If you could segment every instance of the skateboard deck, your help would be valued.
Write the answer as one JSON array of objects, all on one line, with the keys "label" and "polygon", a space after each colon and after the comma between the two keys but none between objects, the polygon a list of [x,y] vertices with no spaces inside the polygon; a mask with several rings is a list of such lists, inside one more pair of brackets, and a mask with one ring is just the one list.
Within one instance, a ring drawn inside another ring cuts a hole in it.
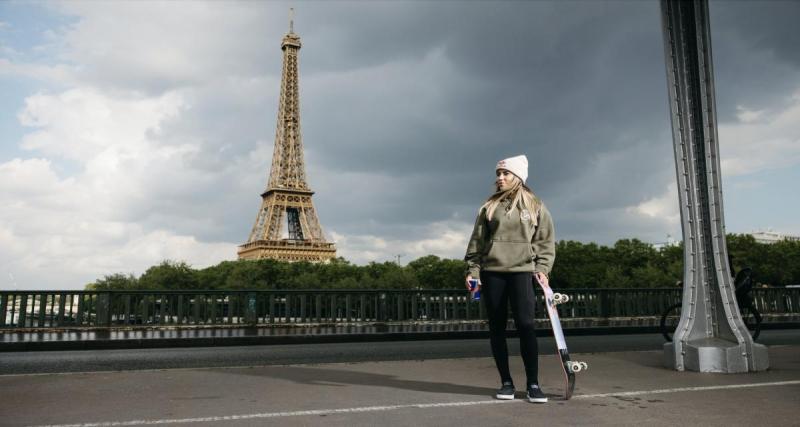
[{"label": "skateboard deck", "polygon": [[545,304],[553,333],[557,346],[557,354],[560,359],[561,365],[565,380],[565,391],[564,396],[565,400],[569,400],[573,393],[575,385],[575,373],[588,368],[588,365],[584,362],[571,361],[564,336],[556,306],[569,300],[569,296],[553,292],[549,285],[544,285],[534,278],[542,289],[545,297]]}]

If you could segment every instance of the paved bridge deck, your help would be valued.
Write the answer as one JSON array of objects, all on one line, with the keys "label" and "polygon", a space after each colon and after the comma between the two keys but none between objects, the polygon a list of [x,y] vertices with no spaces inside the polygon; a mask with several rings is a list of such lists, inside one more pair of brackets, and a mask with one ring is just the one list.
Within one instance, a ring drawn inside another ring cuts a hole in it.
[{"label": "paved bridge deck", "polygon": [[[521,399],[505,403],[491,398],[497,381],[491,357],[282,365],[46,374],[0,375],[0,424],[9,426],[28,425],[144,425],[161,424],[185,426],[207,425],[244,426],[276,425],[373,426],[437,425],[478,426],[526,426],[538,423],[560,425],[797,425],[800,405],[800,345],[775,345],[770,347],[771,370],[752,374],[704,374],[671,371],[661,367],[661,351],[637,351],[575,354],[572,358],[589,362],[590,370],[579,374],[575,397],[565,402],[558,395],[562,382],[555,355],[543,355],[540,360],[541,384],[552,400],[546,405],[531,404]],[[525,375],[519,357],[512,357],[512,373],[520,385]]]}]

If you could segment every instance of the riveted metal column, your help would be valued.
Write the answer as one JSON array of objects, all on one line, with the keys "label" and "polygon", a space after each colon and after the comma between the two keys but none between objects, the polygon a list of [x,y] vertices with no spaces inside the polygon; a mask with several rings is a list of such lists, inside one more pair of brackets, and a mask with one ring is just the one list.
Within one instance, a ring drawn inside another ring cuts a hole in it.
[{"label": "riveted metal column", "polygon": [[742,321],[736,302],[728,261],[723,214],[721,180],[712,59],[707,0],[661,0],[661,7],[674,149],[684,244],[684,285],[681,317],[672,342],[664,345],[665,364],[673,369],[706,372],[746,372],[768,369],[768,358],[766,347],[754,343]]}]

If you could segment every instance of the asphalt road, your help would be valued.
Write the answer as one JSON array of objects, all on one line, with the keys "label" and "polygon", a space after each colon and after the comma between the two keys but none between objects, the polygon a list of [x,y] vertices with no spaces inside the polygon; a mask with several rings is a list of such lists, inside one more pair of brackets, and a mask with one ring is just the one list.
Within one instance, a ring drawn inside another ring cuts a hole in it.
[{"label": "asphalt road", "polygon": [[[23,352],[0,353],[0,375],[17,374],[115,371],[192,368],[261,366],[326,363],[414,360],[490,357],[488,339],[470,339],[466,340],[437,340],[382,342],[223,347],[206,347],[151,349]],[[595,353],[661,350],[664,340],[659,334],[639,334],[633,335],[578,336],[567,337],[571,353]],[[758,342],[769,346],[778,345],[800,345],[800,330],[763,330]],[[547,354],[556,350],[553,338],[539,338],[540,354]],[[509,339],[509,350],[511,354],[518,354],[518,340]]]},{"label": "asphalt road", "polygon": [[[703,374],[695,372],[679,372],[664,368],[662,350],[573,353],[573,359],[586,362],[590,369],[578,373],[573,399],[564,400],[564,379],[557,356],[545,353],[540,359],[539,383],[550,400],[547,404],[530,404],[518,387],[515,400],[496,400],[493,395],[499,381],[492,357],[478,357],[234,367],[142,370],[58,374],[0,375],[0,426],[74,427],[133,426],[264,426],[297,427],[513,426],[526,427],[539,424],[558,426],[673,426],[677,425],[728,426],[798,425],[800,401],[800,345],[770,345],[770,370],[736,374]],[[510,358],[511,374],[519,387],[526,379],[521,357]],[[316,351],[323,354],[330,347],[323,345]]]}]

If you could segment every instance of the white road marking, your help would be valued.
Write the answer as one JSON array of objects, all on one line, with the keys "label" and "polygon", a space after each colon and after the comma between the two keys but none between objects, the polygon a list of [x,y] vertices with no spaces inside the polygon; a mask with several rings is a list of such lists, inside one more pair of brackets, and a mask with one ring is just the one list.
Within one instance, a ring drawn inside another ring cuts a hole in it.
[{"label": "white road marking", "polygon": [[[149,425],[210,422],[230,421],[252,419],[323,415],[388,411],[412,408],[418,409],[471,406],[520,402],[525,402],[526,398],[515,400],[489,400],[458,402],[430,403],[361,407],[349,408],[278,412],[222,416],[195,418],[173,419],[116,421],[91,423],[50,425],[38,427],[95,427]],[[586,399],[625,396],[633,396],[653,394],[733,389],[795,385],[800,385],[800,380],[787,381],[695,387],[687,387],[663,389],[576,395],[571,398],[576,399]]]},{"label": "white road marking", "polygon": [[410,408],[416,408],[420,409],[429,408],[466,406],[515,402],[514,400],[487,400],[483,401],[452,402],[444,403],[414,404],[363,407],[297,411],[238,415],[179,419],[149,420],[115,421],[94,423],[49,425],[36,427],[95,427],[118,426],[149,425],[183,423],[229,421],[262,418],[272,418],[317,415],[323,415],[385,411]]},{"label": "white road marking", "polygon": [[572,399],[583,399],[598,398],[618,396],[618,397],[654,394],[674,393],[679,392],[702,391],[734,389],[757,387],[800,385],[800,380],[794,380],[792,381],[785,381],[761,383],[738,384],[728,385],[693,387],[685,387],[665,389],[655,390],[604,393],[594,394],[575,395]]}]

